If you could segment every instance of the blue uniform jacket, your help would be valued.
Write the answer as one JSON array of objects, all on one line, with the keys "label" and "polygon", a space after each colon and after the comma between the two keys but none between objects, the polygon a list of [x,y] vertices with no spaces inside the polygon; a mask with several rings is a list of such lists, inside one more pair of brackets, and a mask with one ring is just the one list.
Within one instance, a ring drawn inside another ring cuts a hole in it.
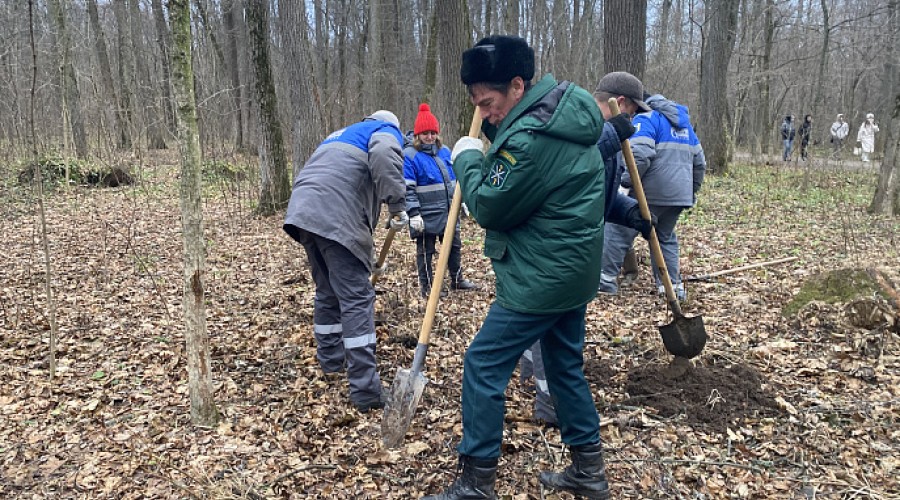
[{"label": "blue uniform jacket", "polygon": [[430,234],[442,234],[445,228],[454,191],[456,180],[450,160],[450,150],[446,147],[440,148],[435,156],[428,148],[419,151],[409,145],[403,152],[404,161],[403,172],[406,188],[406,196],[407,210],[410,216],[421,215],[425,223],[425,233]]}]

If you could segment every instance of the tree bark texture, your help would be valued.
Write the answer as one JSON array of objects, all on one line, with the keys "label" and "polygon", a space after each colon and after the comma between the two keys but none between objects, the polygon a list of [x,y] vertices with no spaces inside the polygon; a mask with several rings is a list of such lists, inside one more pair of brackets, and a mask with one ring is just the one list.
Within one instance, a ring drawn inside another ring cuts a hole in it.
[{"label": "tree bark texture", "polygon": [[148,148],[153,149],[166,149],[163,127],[164,122],[160,118],[157,106],[159,100],[156,91],[150,83],[150,75],[147,60],[147,53],[143,41],[143,21],[139,0],[129,0],[129,15],[131,28],[132,46],[134,50],[134,56],[136,76],[137,100],[142,110],[142,119],[148,135]]},{"label": "tree bark texture", "polygon": [[246,0],[246,18],[249,26],[252,63],[255,80],[255,97],[259,119],[261,142],[259,148],[260,178],[260,188],[258,212],[263,215],[269,215],[286,206],[290,196],[290,180],[281,125],[278,113],[278,104],[270,61],[269,44],[268,0]]},{"label": "tree bark texture", "polygon": [[703,146],[709,172],[713,174],[724,174],[730,161],[732,141],[729,136],[730,120],[726,93],[727,87],[727,72],[734,46],[739,0],[711,0],[706,3],[706,22],[704,28],[705,36],[701,54],[700,95],[700,117],[697,132]]},{"label": "tree bark texture", "polygon": [[[897,84],[898,76],[898,71],[896,59],[898,49],[897,45],[900,41],[900,0],[890,0],[889,5],[889,26],[888,45],[885,51],[884,75],[885,85],[883,90],[886,95],[893,96],[893,100],[887,108],[892,110],[891,120],[888,126],[881,129],[884,136],[885,152],[881,165],[875,192],[868,208],[869,213],[893,212],[895,215],[900,214],[897,197],[900,192],[896,165],[900,159],[898,149],[900,145],[900,102],[900,88]],[[886,202],[892,198],[891,204]]]},{"label": "tree bark texture", "polygon": [[424,102],[432,102],[437,81],[437,65],[438,19],[437,10],[433,8],[430,17],[429,15],[428,34],[425,61],[425,73],[424,90],[422,100]]},{"label": "tree bark texture", "polygon": [[91,27],[94,33],[94,46],[99,65],[100,77],[100,86],[103,92],[107,97],[106,103],[112,107],[112,121],[113,129],[117,135],[117,145],[123,149],[131,146],[131,140],[128,127],[125,125],[126,121],[122,115],[123,108],[112,77],[111,65],[109,59],[105,36],[100,23],[97,5],[97,0],[87,0],[86,6]]},{"label": "tree bark texture", "polygon": [[520,4],[519,0],[510,0],[504,3],[506,6],[504,20],[504,26],[507,34],[520,34],[520,20],[519,16]]},{"label": "tree bark texture", "polygon": [[73,55],[71,39],[67,27],[67,19],[66,7],[71,0],[50,0],[49,4],[56,31],[56,48],[60,66],[59,65],[62,94],[62,100],[65,104],[77,157],[82,159],[88,157],[89,151],[81,109],[81,100],[72,59]]},{"label": "tree bark texture", "polygon": [[312,65],[305,8],[286,1],[281,7],[284,50],[288,60],[294,62],[287,67],[287,76],[291,83],[289,87],[291,124],[292,128],[292,154],[293,174],[296,175],[318,144],[325,131],[320,108],[316,106],[312,92],[315,84]]},{"label": "tree bark texture", "polygon": [[188,377],[192,421],[195,425],[214,426],[218,419],[218,413],[213,396],[209,342],[205,317],[204,284],[205,256],[201,190],[201,159],[195,100],[193,87],[192,50],[189,0],[168,0],[174,41],[172,64],[178,116],[178,134],[182,166],[181,175],[181,200],[184,264],[183,296]]},{"label": "tree bark texture", "polygon": [[447,141],[451,143],[468,133],[473,108],[465,88],[460,79],[461,53],[472,46],[470,20],[468,6],[465,0],[435,0],[435,7],[438,13],[439,24],[438,43],[440,82],[438,95],[443,97],[438,108],[438,117],[442,124],[442,133]]},{"label": "tree bark texture", "polygon": [[116,21],[117,29],[118,55],[118,76],[120,87],[120,105],[122,110],[123,124],[127,131],[127,136],[131,139],[129,146],[134,145],[133,103],[134,87],[133,82],[134,72],[133,50],[131,39],[125,0],[113,0],[113,10]]},{"label": "tree bark texture", "polygon": [[644,75],[646,56],[646,36],[647,0],[605,0],[603,4],[604,28],[603,44],[604,52],[604,73],[616,71],[627,71],[642,80]]},{"label": "tree bark texture", "polygon": [[157,35],[157,42],[162,58],[161,62],[162,78],[160,85],[165,123],[171,134],[176,133],[176,118],[173,105],[173,98],[171,88],[170,49],[171,41],[171,37],[168,26],[162,6],[162,0],[152,0],[151,4],[154,18]]},{"label": "tree bark texture", "polygon": [[828,59],[828,53],[830,44],[831,32],[829,13],[829,9],[827,0],[820,0],[820,6],[822,10],[823,22],[823,37],[821,50],[819,56],[818,73],[816,85],[813,111],[817,114],[823,108],[824,96],[824,90],[826,78],[826,71]]},{"label": "tree bark texture", "polygon": [[226,33],[226,58],[228,75],[231,87],[229,93],[232,106],[231,114],[233,118],[233,144],[239,150],[245,148],[243,132],[244,127],[243,118],[243,105],[244,101],[243,90],[240,79],[240,65],[238,51],[238,37],[235,19],[236,13],[242,12],[235,4],[241,0],[223,0],[222,4],[223,14],[223,22]]}]

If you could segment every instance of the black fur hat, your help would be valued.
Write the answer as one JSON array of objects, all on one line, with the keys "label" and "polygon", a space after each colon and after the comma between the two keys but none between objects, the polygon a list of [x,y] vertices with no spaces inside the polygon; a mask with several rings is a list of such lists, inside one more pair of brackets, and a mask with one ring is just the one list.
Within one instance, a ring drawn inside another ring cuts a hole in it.
[{"label": "black fur hat", "polygon": [[479,41],[474,47],[463,52],[460,74],[463,83],[469,85],[481,82],[509,82],[517,75],[527,82],[533,78],[535,69],[534,64],[534,52],[524,39],[516,36],[493,35]]}]

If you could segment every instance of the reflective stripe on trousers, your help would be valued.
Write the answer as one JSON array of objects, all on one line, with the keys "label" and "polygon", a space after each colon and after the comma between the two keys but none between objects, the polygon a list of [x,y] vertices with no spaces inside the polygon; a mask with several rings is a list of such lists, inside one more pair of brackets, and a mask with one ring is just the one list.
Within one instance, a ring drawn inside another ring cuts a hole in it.
[{"label": "reflective stripe on trousers", "polygon": [[350,397],[353,402],[366,402],[381,396],[381,384],[377,369],[375,353],[374,301],[375,295],[367,267],[343,246],[333,241],[304,231],[301,241],[306,251],[316,288],[314,320],[314,331],[317,342],[317,359],[325,372],[341,371],[346,366],[350,390]]}]

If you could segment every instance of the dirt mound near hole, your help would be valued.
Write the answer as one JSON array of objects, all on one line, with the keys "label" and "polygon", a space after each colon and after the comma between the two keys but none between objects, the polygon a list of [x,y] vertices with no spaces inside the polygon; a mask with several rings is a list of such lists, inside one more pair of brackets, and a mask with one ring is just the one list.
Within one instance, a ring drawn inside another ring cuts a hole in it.
[{"label": "dirt mound near hole", "polygon": [[685,423],[695,426],[703,426],[718,432],[724,432],[726,427],[735,420],[751,417],[773,416],[779,413],[778,406],[771,394],[761,388],[761,376],[755,369],[739,364],[730,366],[698,366],[679,377],[673,378],[666,374],[667,365],[652,365],[634,368],[629,372],[626,390],[630,397],[627,404],[648,406],[656,409],[659,415],[665,417],[683,415]]}]

